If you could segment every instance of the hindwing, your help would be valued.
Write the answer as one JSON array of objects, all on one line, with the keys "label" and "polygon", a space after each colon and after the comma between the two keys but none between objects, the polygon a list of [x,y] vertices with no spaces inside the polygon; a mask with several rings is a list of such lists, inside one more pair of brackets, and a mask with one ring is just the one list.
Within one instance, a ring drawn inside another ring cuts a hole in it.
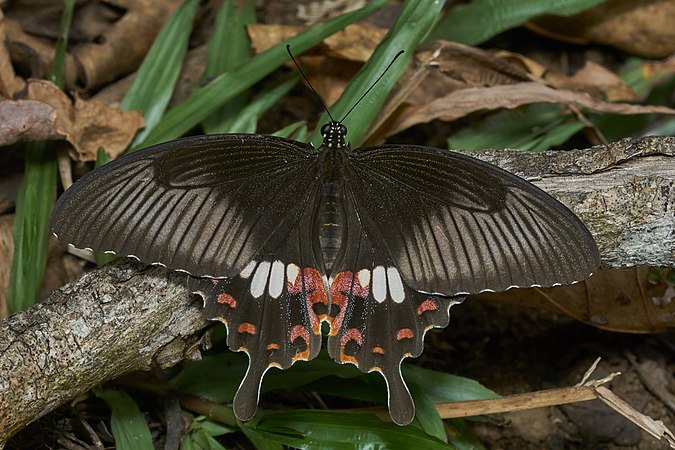
[{"label": "hindwing", "polygon": [[[272,367],[286,369],[299,360],[309,360],[315,358],[321,347],[321,323],[326,317],[328,310],[328,300],[320,254],[317,250],[318,241],[312,230],[315,202],[311,201],[304,204],[299,211],[300,215],[289,233],[271,246],[265,245],[238,275],[222,279],[200,278],[189,277],[189,286],[191,291],[203,297],[206,318],[219,320],[227,326],[227,344],[232,351],[245,351],[249,357],[249,366],[235,397],[233,406],[236,416],[242,420],[248,420],[255,414],[262,380],[267,370]],[[315,197],[317,192],[316,184],[307,187]]]},{"label": "hindwing", "polygon": [[414,417],[414,404],[401,373],[400,364],[405,357],[417,357],[422,353],[426,331],[434,327],[444,327],[448,324],[450,306],[463,301],[462,297],[451,298],[423,293],[411,288],[401,277],[395,263],[374,241],[362,226],[357,211],[358,199],[347,194],[344,198],[345,224],[347,237],[338,256],[331,278],[330,297],[328,352],[337,363],[352,363],[365,372],[377,371],[381,373],[387,383],[389,411],[393,421],[402,425],[410,423]]}]

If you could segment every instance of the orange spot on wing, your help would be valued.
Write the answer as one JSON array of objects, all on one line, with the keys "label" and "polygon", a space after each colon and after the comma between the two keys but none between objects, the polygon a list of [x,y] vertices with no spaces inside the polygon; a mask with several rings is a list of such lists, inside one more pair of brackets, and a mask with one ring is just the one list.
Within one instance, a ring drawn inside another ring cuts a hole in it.
[{"label": "orange spot on wing", "polygon": [[400,341],[404,339],[411,339],[415,336],[412,330],[408,328],[402,328],[404,329],[400,329],[397,333],[397,340]]},{"label": "orange spot on wing", "polygon": [[252,335],[256,333],[256,329],[254,325],[249,323],[242,323],[238,328],[238,332],[244,334],[242,333],[247,333]]},{"label": "orange spot on wing", "polygon": [[372,352],[377,354],[384,355],[385,353],[384,349],[382,347],[378,346],[374,347],[373,346]]},{"label": "orange spot on wing", "polygon": [[348,342],[353,341],[357,343],[360,347],[363,343],[363,336],[360,330],[356,328],[351,328],[346,331],[341,338],[340,347],[340,359],[339,357],[341,363],[351,363],[358,366],[358,360],[354,357],[350,355],[345,354],[344,350]]},{"label": "orange spot on wing", "polygon": [[235,307],[236,309],[236,300],[230,295],[226,293],[222,293],[218,295],[216,299],[219,304],[225,304],[229,306],[234,309]]},{"label": "orange spot on wing", "polygon": [[328,306],[328,300],[325,286],[321,275],[318,270],[307,266],[291,283],[290,279],[287,284],[289,293],[294,294],[305,293],[306,305],[312,332],[316,335],[320,334],[321,330],[321,321],[326,317],[323,313],[319,315],[315,312],[314,307],[320,305]]},{"label": "orange spot on wing", "polygon": [[279,349],[279,345],[275,343],[271,343],[267,345],[266,349],[272,351],[277,350]]},{"label": "orange spot on wing", "polygon": [[305,343],[305,350],[297,353],[292,357],[293,361],[302,360],[308,360],[310,353],[310,338],[309,331],[304,326],[300,325],[295,325],[291,330],[290,334],[289,339],[291,343],[298,339],[302,339]]},{"label": "orange spot on wing", "polygon": [[421,316],[424,312],[429,311],[434,311],[438,309],[438,305],[435,301],[431,299],[428,299],[423,302],[422,302],[418,308],[417,313],[417,314]]}]

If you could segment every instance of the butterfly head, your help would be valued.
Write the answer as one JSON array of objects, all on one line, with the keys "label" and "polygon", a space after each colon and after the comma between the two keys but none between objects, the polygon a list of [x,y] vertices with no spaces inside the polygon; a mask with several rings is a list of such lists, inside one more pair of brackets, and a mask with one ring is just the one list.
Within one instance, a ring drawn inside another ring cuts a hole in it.
[{"label": "butterfly head", "polygon": [[340,122],[332,121],[323,125],[321,129],[321,133],[323,137],[323,146],[330,148],[343,148],[347,146],[345,139],[347,132],[347,127]]}]

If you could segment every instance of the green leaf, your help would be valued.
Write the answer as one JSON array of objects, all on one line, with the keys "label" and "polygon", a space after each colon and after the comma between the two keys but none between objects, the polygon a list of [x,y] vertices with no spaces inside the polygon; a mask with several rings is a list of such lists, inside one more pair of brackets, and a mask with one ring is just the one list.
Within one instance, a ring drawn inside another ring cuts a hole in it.
[{"label": "green leaf", "polygon": [[65,88],[65,55],[67,47],[69,33],[73,16],[75,1],[73,0],[64,0],[64,9],[61,16],[60,28],[58,38],[56,44],[53,65],[50,76],[51,81],[62,90]]},{"label": "green leaf", "polygon": [[[431,0],[405,2],[397,20],[368,61],[349,84],[338,101],[330,107],[331,113],[336,120],[341,120],[344,115],[375,82],[400,50],[406,51],[391,67],[387,74],[379,81],[351,114],[345,124],[349,131],[348,139],[356,146],[364,136],[386,100],[389,93],[404,71],[415,50],[440,13],[443,3]],[[319,125],[310,139],[317,146],[322,142]],[[319,124],[328,123],[328,115],[324,114]]]},{"label": "green leaf", "polygon": [[181,440],[181,450],[202,450],[206,449],[213,450],[224,450],[224,448],[214,437],[219,436],[237,431],[237,430],[231,427],[225,426],[210,420],[202,416],[194,418],[191,423],[188,431]]},{"label": "green leaf", "polygon": [[285,138],[294,139],[303,142],[307,142],[307,125],[305,121],[298,121],[283,128],[273,133],[274,136],[285,137]]},{"label": "green leaf", "polygon": [[544,151],[554,146],[565,142],[576,133],[584,128],[584,124],[576,120],[562,105],[552,104],[531,104],[516,109],[497,112],[481,122],[456,133],[448,139],[448,148],[466,151],[475,151],[485,149],[500,149],[507,148],[532,151]]},{"label": "green leaf", "polygon": [[415,421],[428,435],[433,436],[442,441],[447,443],[447,437],[445,431],[443,422],[434,404],[424,392],[423,387],[414,381],[406,380],[409,389],[415,404]]},{"label": "green leaf", "polygon": [[154,448],[149,428],[142,413],[133,399],[123,391],[99,388],[93,391],[95,395],[105,401],[112,413],[111,420],[111,427],[113,435],[115,439],[115,446],[117,450],[153,450]]},{"label": "green leaf", "polygon": [[287,94],[299,80],[299,74],[292,73],[279,82],[264,90],[258,95],[247,105],[239,110],[237,116],[232,116],[232,120],[227,120],[227,128],[219,130],[217,132],[240,133],[255,133],[257,121],[261,115],[275,104],[279,99]]},{"label": "green leaf", "polygon": [[427,42],[440,39],[459,42],[471,45],[476,45],[499,33],[518,26],[531,19],[544,15],[553,15],[570,16],[602,3],[607,0],[475,0],[471,2],[455,6],[438,22],[427,38]]},{"label": "green leaf", "polygon": [[[207,45],[207,65],[201,81],[204,82],[233,69],[249,60],[251,56],[250,43],[245,26],[255,22],[255,13],[253,1],[225,0],[218,12],[213,33]],[[244,108],[248,99],[248,91],[243,91],[202,121],[202,127],[207,134],[222,133],[255,132],[256,126],[256,118],[249,116],[244,124],[239,116],[240,111]]]},{"label": "green leaf", "polygon": [[140,110],[144,118],[145,127],[136,137],[132,146],[145,138],[159,122],[171,98],[175,84],[180,73],[184,56],[186,52],[194,15],[200,0],[186,0],[174,13],[164,25],[144,59],[136,74],[134,81],[122,100],[120,106],[124,110]]},{"label": "green leaf", "polygon": [[56,194],[56,152],[51,142],[30,142],[26,144],[24,177],[17,196],[16,213],[13,224],[14,250],[8,295],[10,312],[21,311],[33,305],[36,301],[45,270],[47,259],[47,244],[50,233],[48,222]]},{"label": "green leaf", "polygon": [[[11,312],[16,312],[32,306],[36,301],[47,263],[47,246],[50,233],[48,222],[56,194],[57,173],[56,152],[53,142],[28,142],[25,149],[25,173],[17,196],[16,211],[13,226],[13,236],[15,245],[10,276],[10,282],[8,290],[8,304]],[[64,55],[74,7],[74,0],[66,0],[64,5],[51,75],[51,79],[62,89],[64,85]]]},{"label": "green leaf", "polygon": [[181,372],[171,380],[171,385],[184,392],[203,397],[216,402],[231,402],[236,391],[246,371],[248,363],[246,354],[226,352],[217,355],[205,355],[201,361],[187,363]]},{"label": "green leaf", "polygon": [[280,413],[267,413],[258,420],[244,424],[244,428],[254,429],[260,435],[266,437],[269,441],[303,449],[309,448],[336,449],[383,448],[422,449],[430,450],[439,449],[447,450],[450,446],[437,438],[430,436],[414,426],[401,427],[389,422],[383,422],[372,414],[337,412],[315,410],[313,411],[288,411]]},{"label": "green leaf", "polygon": [[491,390],[486,388],[474,380],[441,372],[414,366],[404,366],[402,371],[405,380],[410,383],[415,383],[420,386],[427,397],[434,403],[499,398],[498,394]]},{"label": "green leaf", "polygon": [[288,42],[297,54],[304,52],[324,39],[352,23],[357,21],[373,12],[385,4],[387,0],[375,0],[358,10],[350,12],[315,26],[291,38],[286,42],[278,44],[253,58],[247,63],[219,76],[212,81],[208,85],[168,112],[156,126],[137,147],[142,147],[177,138],[189,130],[217,110],[224,104],[275,70],[287,61],[288,57],[285,47]]}]

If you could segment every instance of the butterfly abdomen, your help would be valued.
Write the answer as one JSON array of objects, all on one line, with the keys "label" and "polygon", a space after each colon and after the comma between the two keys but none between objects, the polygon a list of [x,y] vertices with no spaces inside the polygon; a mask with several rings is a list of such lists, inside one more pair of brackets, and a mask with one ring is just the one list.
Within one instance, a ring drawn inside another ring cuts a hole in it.
[{"label": "butterfly abdomen", "polygon": [[340,247],[342,243],[344,228],[344,215],[340,201],[341,195],[340,185],[337,181],[324,184],[320,203],[318,207],[317,218],[317,222],[319,225],[319,240],[323,258],[327,273],[330,273],[335,261]]}]

